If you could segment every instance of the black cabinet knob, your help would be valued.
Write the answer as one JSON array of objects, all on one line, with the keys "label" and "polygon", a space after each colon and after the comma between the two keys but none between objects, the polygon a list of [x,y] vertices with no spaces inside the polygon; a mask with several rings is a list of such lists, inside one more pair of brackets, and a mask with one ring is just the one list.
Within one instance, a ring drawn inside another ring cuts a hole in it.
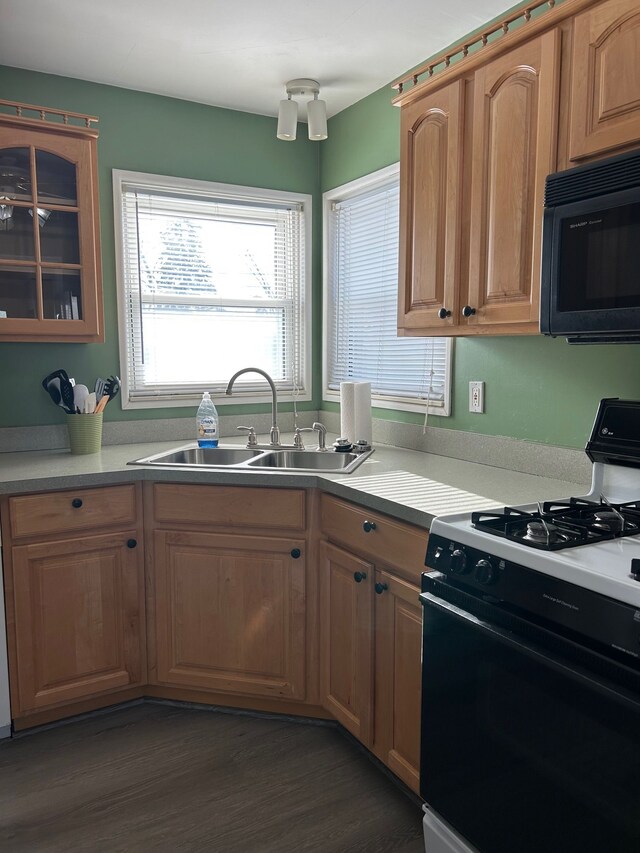
[{"label": "black cabinet knob", "polygon": [[128,540],[127,541],[127,547],[131,549],[135,548],[137,545],[137,540],[133,538],[132,538]]},{"label": "black cabinet knob", "polygon": [[476,314],[476,309],[468,305],[465,305],[462,309],[462,316],[466,318]]},{"label": "black cabinet knob", "polygon": [[83,504],[83,503],[82,499],[78,498],[74,498],[71,503],[72,503],[72,507],[77,508],[81,508]]},{"label": "black cabinet knob", "polygon": [[365,572],[356,571],[353,575],[354,579],[356,583],[361,583],[364,579],[365,581],[367,576]]},{"label": "black cabinet knob", "polygon": [[451,316],[451,311],[447,309],[443,306],[438,312],[438,318],[442,320],[447,318]]},{"label": "black cabinet knob", "polygon": [[385,582],[376,582],[374,588],[376,593],[379,595],[383,594],[387,589],[388,591],[388,584]]},{"label": "black cabinet knob", "polygon": [[298,548],[293,548],[290,553],[292,558],[294,559],[298,559],[301,555],[301,550]]},{"label": "black cabinet knob", "polygon": [[370,532],[376,530],[376,523],[371,521],[365,520],[363,524],[363,529],[365,533],[369,533]]}]

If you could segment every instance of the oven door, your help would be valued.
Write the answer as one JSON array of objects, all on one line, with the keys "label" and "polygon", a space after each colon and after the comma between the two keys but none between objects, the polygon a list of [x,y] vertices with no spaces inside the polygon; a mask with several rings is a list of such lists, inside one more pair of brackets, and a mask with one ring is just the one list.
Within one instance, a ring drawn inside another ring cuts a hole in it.
[{"label": "oven door", "polygon": [[[421,793],[427,803],[473,846],[483,853],[638,853],[640,846],[640,700],[633,687],[613,678],[608,659],[511,616],[501,626],[491,617],[493,606],[454,589],[451,602],[429,592],[421,595],[424,609],[423,690],[421,757]],[[613,669],[629,671],[614,664]]]}]

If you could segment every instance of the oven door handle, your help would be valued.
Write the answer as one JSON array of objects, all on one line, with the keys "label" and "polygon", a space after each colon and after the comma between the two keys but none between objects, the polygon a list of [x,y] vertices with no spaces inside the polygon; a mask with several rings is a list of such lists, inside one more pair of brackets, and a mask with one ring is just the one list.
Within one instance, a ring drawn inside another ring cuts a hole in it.
[{"label": "oven door handle", "polygon": [[[539,645],[526,639],[521,635],[487,621],[429,592],[424,592],[419,596],[424,606],[430,606],[453,618],[460,620],[484,634],[489,635],[496,641],[532,658],[542,665],[553,669],[608,696],[633,707],[635,711],[640,710],[640,695],[631,687],[626,689],[602,673],[607,670],[620,673],[624,668],[602,657],[598,653],[544,630],[526,623],[531,633],[539,635],[541,640]],[[554,649],[545,648],[544,640],[552,636]],[[578,663],[573,660],[578,655],[584,663]],[[521,623],[525,621],[514,617],[514,621]],[[635,674],[629,673],[633,679]]]}]

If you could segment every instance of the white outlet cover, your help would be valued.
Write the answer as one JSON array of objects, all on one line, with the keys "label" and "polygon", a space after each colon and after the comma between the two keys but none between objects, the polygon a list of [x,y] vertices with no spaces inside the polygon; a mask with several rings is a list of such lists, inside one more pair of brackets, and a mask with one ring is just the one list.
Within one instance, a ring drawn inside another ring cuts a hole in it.
[{"label": "white outlet cover", "polygon": [[469,411],[473,413],[484,413],[484,381],[469,381]]}]

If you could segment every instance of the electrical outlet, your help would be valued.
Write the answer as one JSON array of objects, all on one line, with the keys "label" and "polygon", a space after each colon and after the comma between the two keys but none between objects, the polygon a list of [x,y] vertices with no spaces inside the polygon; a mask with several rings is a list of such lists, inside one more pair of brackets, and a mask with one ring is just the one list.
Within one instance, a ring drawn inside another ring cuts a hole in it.
[{"label": "electrical outlet", "polygon": [[473,413],[484,413],[484,381],[469,381],[469,411]]}]

